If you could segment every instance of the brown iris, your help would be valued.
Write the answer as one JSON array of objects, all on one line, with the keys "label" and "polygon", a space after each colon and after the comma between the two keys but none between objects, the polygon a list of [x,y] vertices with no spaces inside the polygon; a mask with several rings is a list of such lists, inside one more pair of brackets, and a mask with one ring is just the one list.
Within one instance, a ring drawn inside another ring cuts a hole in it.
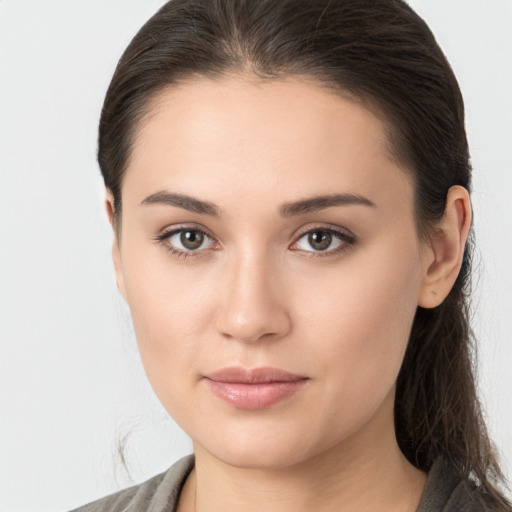
[{"label": "brown iris", "polygon": [[199,248],[202,244],[204,240],[204,234],[198,231],[193,231],[183,231],[180,236],[180,241],[185,249],[193,250]]},{"label": "brown iris", "polygon": [[308,241],[312,248],[317,250],[322,251],[326,249],[331,245],[332,241],[332,234],[326,231],[312,231],[308,236]]}]

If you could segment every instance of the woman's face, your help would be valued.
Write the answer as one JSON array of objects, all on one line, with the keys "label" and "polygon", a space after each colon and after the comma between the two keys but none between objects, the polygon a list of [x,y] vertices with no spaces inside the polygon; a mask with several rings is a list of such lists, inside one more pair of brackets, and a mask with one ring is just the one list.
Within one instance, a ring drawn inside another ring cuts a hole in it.
[{"label": "woman's face", "polygon": [[114,247],[119,286],[130,307],[143,364],[153,388],[168,412],[203,450],[228,463],[245,467],[288,467],[333,448],[348,449],[364,446],[372,449],[393,431],[393,402],[395,381],[404,355],[425,272],[425,260],[415,228],[412,181],[391,156],[381,121],[362,106],[334,95],[321,88],[292,79],[262,84],[231,76],[218,81],[199,80],[163,92],[137,134],[122,189],[123,205],[120,248]]}]

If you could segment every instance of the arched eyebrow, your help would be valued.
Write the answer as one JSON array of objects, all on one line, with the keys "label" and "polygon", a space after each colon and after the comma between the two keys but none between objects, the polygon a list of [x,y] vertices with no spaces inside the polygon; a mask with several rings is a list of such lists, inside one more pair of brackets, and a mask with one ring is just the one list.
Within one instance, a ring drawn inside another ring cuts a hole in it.
[{"label": "arched eyebrow", "polygon": [[283,204],[280,209],[281,216],[286,217],[290,217],[307,213],[319,211],[334,206],[361,205],[372,207],[376,207],[376,204],[370,200],[357,194],[347,193],[335,194],[319,196]]},{"label": "arched eyebrow", "polygon": [[201,200],[188,195],[172,193],[164,191],[160,191],[145,198],[141,203],[141,205],[151,205],[160,204],[174,206],[196,213],[216,217],[220,217],[220,209],[214,204],[210,202]]},{"label": "arched eyebrow", "polygon": [[[285,203],[279,209],[280,215],[284,217],[290,217],[318,211],[335,206],[362,205],[370,207],[376,207],[375,203],[368,199],[357,194],[349,193],[337,194],[323,195],[296,201]],[[221,211],[219,207],[213,203],[201,200],[188,195],[160,191],[145,198],[140,205],[146,205],[163,204],[178,207],[192,212],[215,217],[221,217]]]}]

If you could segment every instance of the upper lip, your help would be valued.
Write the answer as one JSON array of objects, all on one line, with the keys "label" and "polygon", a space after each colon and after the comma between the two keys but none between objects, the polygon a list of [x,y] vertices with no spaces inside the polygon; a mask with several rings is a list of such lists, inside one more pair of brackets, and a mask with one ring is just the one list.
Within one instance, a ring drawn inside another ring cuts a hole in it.
[{"label": "upper lip", "polygon": [[276,382],[290,382],[307,379],[307,377],[291,373],[277,368],[267,367],[261,367],[252,369],[248,369],[241,367],[227,367],[210,373],[204,376],[208,379],[219,382],[233,383],[256,384]]}]

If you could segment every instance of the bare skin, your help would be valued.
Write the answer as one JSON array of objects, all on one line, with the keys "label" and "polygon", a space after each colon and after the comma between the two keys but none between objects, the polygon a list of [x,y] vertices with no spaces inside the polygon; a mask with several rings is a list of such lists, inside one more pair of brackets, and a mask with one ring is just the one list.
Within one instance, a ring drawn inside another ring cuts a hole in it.
[{"label": "bare skin", "polygon": [[[142,360],[151,383],[162,404],[193,440],[197,464],[185,485],[179,504],[179,512],[243,511],[415,511],[427,477],[407,462],[401,453],[394,436],[393,409],[395,385],[417,306],[436,307],[446,297],[458,273],[471,220],[471,208],[467,192],[459,186],[450,189],[444,217],[429,241],[419,239],[415,225],[412,181],[408,170],[401,168],[391,154],[382,121],[359,104],[302,81],[289,79],[265,84],[237,75],[215,82],[203,79],[163,92],[138,131],[122,189],[123,215],[113,253],[119,289],[129,304]],[[215,395],[208,384],[211,373],[232,366],[248,369],[273,367],[302,377],[304,386],[269,406],[240,407]],[[339,200],[312,209],[294,202],[336,195]],[[107,198],[107,211],[113,220],[112,201]]]},{"label": "bare skin", "polygon": [[[180,502],[179,512],[193,512],[195,500],[198,511],[222,511],[228,502],[228,510],[285,512],[296,510],[303,512],[317,510],[328,512],[349,511],[391,511],[404,512],[416,510],[427,477],[424,473],[411,467],[394,445],[394,432],[388,432],[390,442],[383,442],[382,449],[376,451],[373,440],[377,437],[384,441],[383,432],[390,419],[383,417],[380,423],[372,422],[372,427],[339,446],[288,469],[269,471],[233,468],[227,464],[217,468],[218,462],[210,457],[199,447],[194,448],[200,463],[189,478]],[[360,452],[360,445],[366,441],[367,450]],[[229,495],[229,501],[224,498]]]}]

